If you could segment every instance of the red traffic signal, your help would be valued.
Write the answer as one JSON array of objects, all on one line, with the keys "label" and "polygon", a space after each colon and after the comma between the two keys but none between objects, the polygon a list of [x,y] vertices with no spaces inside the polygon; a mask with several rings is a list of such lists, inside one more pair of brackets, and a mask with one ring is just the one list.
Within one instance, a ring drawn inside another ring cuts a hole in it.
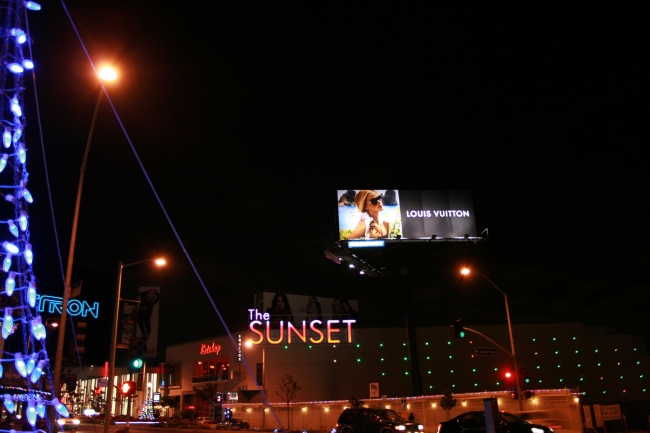
[{"label": "red traffic signal", "polygon": [[118,389],[118,393],[123,396],[127,396],[134,395],[136,392],[136,383],[133,381],[126,381],[119,385]]}]

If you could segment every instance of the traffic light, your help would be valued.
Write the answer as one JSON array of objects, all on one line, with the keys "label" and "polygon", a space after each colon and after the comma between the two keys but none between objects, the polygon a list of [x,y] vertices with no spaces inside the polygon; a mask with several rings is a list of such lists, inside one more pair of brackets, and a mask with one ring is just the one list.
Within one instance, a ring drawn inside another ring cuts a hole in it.
[{"label": "traffic light", "polygon": [[136,357],[129,358],[127,368],[128,371],[132,373],[136,373],[141,372],[144,366],[144,360],[138,356],[134,356]]},{"label": "traffic light", "polygon": [[77,350],[79,355],[82,359],[85,352],[86,332],[86,327],[87,323],[84,321],[77,321],[75,330]]},{"label": "traffic light", "polygon": [[514,390],[512,391],[511,391],[510,395],[511,399],[518,399],[518,392]]},{"label": "traffic light", "polygon": [[461,339],[465,337],[465,331],[464,333],[463,323],[461,319],[456,319],[455,323],[454,324],[455,336],[457,339]]},{"label": "traffic light", "polygon": [[125,381],[120,385],[118,389],[118,393],[122,396],[130,396],[135,394],[136,392],[136,383],[132,381]]},{"label": "traffic light", "polygon": [[65,382],[67,391],[72,392],[76,391],[77,385],[77,377],[78,376],[69,374],[65,376]]},{"label": "traffic light", "polygon": [[528,384],[530,383],[530,379],[528,376],[527,369],[524,367],[520,367],[519,370],[520,376],[520,380],[524,383]]},{"label": "traffic light", "polygon": [[216,393],[214,396],[214,404],[211,405],[210,410],[210,414],[211,418],[221,423],[223,412],[223,393]]},{"label": "traffic light", "polygon": [[224,413],[225,419],[230,420],[232,417],[232,410],[230,408],[226,408]]}]

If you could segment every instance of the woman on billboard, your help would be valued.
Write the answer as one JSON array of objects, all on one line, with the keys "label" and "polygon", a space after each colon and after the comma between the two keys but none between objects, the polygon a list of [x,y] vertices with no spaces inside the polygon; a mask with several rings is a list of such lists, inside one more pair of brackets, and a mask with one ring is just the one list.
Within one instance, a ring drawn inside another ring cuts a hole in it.
[{"label": "woman on billboard", "polygon": [[361,215],[360,221],[355,229],[353,229],[347,239],[357,239],[362,237],[369,238],[388,238],[390,231],[390,221],[384,221],[380,213],[383,209],[383,196],[375,190],[361,190],[356,193],[355,199],[355,203]]},{"label": "woman on billboard", "polygon": [[285,294],[278,292],[274,296],[272,300],[271,305],[266,311],[266,313],[269,313],[271,326],[275,328],[279,326],[280,321],[289,322],[294,322],[291,309],[289,302]]}]

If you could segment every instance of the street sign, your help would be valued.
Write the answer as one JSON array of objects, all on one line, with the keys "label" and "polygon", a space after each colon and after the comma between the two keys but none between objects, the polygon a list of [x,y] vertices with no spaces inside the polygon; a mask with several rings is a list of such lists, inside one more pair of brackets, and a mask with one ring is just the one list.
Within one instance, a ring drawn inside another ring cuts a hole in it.
[{"label": "street sign", "polygon": [[500,356],[500,350],[497,348],[483,348],[475,347],[475,354],[481,356]]},{"label": "street sign", "polygon": [[98,387],[107,387],[108,385],[108,378],[99,378],[98,381]]}]

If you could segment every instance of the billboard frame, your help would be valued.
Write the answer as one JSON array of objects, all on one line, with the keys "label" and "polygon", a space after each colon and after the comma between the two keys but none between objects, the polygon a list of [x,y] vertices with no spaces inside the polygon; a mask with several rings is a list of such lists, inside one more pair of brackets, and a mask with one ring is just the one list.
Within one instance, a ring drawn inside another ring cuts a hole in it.
[{"label": "billboard frame", "polygon": [[[342,190],[336,189],[336,197],[338,205],[335,219],[337,226],[336,238],[338,243],[346,248],[363,248],[363,241],[374,241],[367,247],[381,247],[400,242],[481,242],[487,239],[487,228],[478,234],[474,212],[472,193],[468,190],[383,190]],[[382,199],[379,210],[373,210],[369,202],[365,203],[365,197],[377,197],[378,193]],[[384,224],[390,229],[382,229],[379,236],[372,233],[373,227],[380,227]],[[363,235],[363,221],[366,225],[366,233]],[[348,241],[354,241],[352,245],[348,246]],[[355,235],[352,239],[346,237]]]}]

